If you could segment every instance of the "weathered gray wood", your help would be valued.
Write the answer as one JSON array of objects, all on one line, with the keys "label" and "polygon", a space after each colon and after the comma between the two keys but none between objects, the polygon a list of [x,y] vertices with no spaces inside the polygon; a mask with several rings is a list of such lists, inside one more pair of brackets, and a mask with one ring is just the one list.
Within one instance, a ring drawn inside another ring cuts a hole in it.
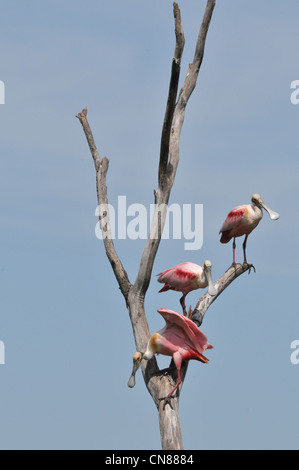
[{"label": "weathered gray wood", "polygon": [[180,66],[185,42],[185,38],[181,20],[181,14],[178,5],[174,2],[173,8],[174,10],[176,43],[172,65],[171,76],[170,80],[168,97],[164,120],[162,131],[160,150],[159,177],[159,187],[167,189],[167,166],[169,154],[169,147],[170,135],[177,96],[178,87],[181,67]]},{"label": "weathered gray wood", "polygon": [[[174,398],[176,399],[172,399],[172,409],[169,405],[164,408],[162,400],[159,405],[159,421],[162,449],[167,450],[182,450],[183,448],[182,436],[180,423],[179,416],[179,398]],[[162,396],[166,396],[168,387],[162,384],[160,388]]]},{"label": "weathered gray wood", "polygon": [[[80,120],[94,161],[96,172],[96,183],[98,204],[101,209],[99,216],[100,225],[102,232],[106,253],[112,267],[122,293],[126,301],[128,296],[129,290],[131,286],[128,276],[115,250],[113,241],[111,237],[111,231],[109,215],[106,179],[106,175],[109,167],[109,160],[105,157],[101,159],[94,140],[87,118],[87,108],[84,108],[76,117]],[[103,223],[103,219],[105,219],[105,223]]]}]

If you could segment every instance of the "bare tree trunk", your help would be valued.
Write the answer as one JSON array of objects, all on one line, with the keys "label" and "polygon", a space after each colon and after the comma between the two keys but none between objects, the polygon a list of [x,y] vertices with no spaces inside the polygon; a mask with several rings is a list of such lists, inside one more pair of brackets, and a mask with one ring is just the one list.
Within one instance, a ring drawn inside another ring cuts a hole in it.
[{"label": "bare tree trunk", "polygon": [[[107,256],[112,267],[127,306],[132,326],[137,351],[145,352],[150,334],[144,308],[144,301],[151,277],[153,265],[160,242],[167,212],[167,207],[179,160],[179,142],[187,103],[196,85],[197,77],[202,61],[207,33],[215,4],[215,0],[207,0],[205,11],[197,40],[193,62],[189,67],[183,86],[177,100],[177,95],[180,72],[180,66],[185,40],[182,26],[180,10],[177,4],[173,4],[174,13],[176,42],[171,74],[168,97],[162,132],[158,179],[158,188],[155,192],[155,209],[149,236],[142,255],[138,272],[135,282],[131,283],[125,270],[116,252],[111,236],[109,217],[106,178],[109,162],[106,157],[100,158],[87,118],[87,108],[77,115],[82,125],[95,164],[97,195],[100,210],[99,219]],[[179,398],[182,383],[178,389],[176,396],[172,400],[172,406],[164,406],[158,398],[168,396],[177,378],[175,370],[170,370],[167,376],[161,375],[155,357],[150,360],[141,362],[142,373],[147,388],[153,399],[158,411],[162,446],[163,449],[183,449],[179,415]],[[206,293],[198,302],[193,312],[193,319],[199,326],[209,306],[234,279],[247,270],[248,266],[238,265],[234,268],[230,268],[215,284],[218,288],[218,293],[213,299]],[[183,363],[181,373],[183,383],[187,370],[187,363]]]},{"label": "bare tree trunk", "polygon": [[[167,450],[182,450],[183,448],[182,436],[179,417],[179,398],[172,399],[173,410],[169,405],[163,411],[163,406],[161,401],[159,411],[159,422],[161,438],[162,449]],[[168,392],[163,390],[163,387],[161,387],[162,396],[166,396]]]}]

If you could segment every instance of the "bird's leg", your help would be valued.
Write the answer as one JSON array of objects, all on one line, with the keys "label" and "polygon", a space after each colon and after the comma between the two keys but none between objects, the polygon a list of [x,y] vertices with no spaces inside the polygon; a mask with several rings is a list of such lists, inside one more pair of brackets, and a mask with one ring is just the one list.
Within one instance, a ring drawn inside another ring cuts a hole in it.
[{"label": "bird's leg", "polygon": [[233,250],[233,261],[231,265],[228,269],[230,269],[230,267],[234,267],[234,268],[236,267],[235,256],[235,251],[236,247],[235,238],[233,238],[233,242],[232,246]]},{"label": "bird's leg", "polygon": [[185,295],[186,297],[185,293],[180,299],[180,301],[183,311],[184,316],[187,316],[185,301]]},{"label": "bird's leg", "polygon": [[233,261],[232,266],[235,266],[236,262],[235,261],[235,254],[236,244],[235,239],[234,237],[232,246],[233,248]]},{"label": "bird's leg", "polygon": [[172,409],[174,409],[173,408],[170,401],[172,397],[173,398],[174,398],[173,394],[180,384],[182,383],[180,371],[181,367],[182,359],[180,353],[176,352],[173,356],[173,360],[177,370],[177,381],[175,385],[171,391],[166,397],[160,398],[159,397],[159,401],[164,401],[163,410],[164,410],[167,403],[169,404]]},{"label": "bird's leg", "polygon": [[243,246],[244,260],[244,264],[249,264],[247,263],[246,254],[246,246],[248,235],[249,234],[246,234],[244,239]]},{"label": "bird's leg", "polygon": [[163,408],[164,411],[166,404],[169,404],[172,410],[173,408],[171,404],[171,398],[175,398],[175,396],[173,394],[174,392],[178,387],[181,383],[182,382],[181,380],[180,371],[179,369],[177,370],[178,374],[178,378],[177,382],[174,387],[169,394],[165,397],[159,398],[159,401],[164,401]]},{"label": "bird's leg", "polygon": [[244,264],[246,264],[249,268],[249,272],[248,272],[250,275],[251,267],[256,273],[256,270],[253,264],[248,264],[246,257],[246,246],[247,242],[248,234],[246,234],[245,237],[243,244],[244,261],[243,265]]},{"label": "bird's leg", "polygon": [[170,399],[175,397],[172,396],[169,396],[161,398],[157,399],[159,400],[159,402],[163,400],[164,401],[163,408],[164,411],[166,404],[170,404],[168,405],[172,408],[170,409],[173,409],[173,407],[170,400],[172,400]]},{"label": "bird's leg", "polygon": [[247,267],[249,268],[248,273],[249,275],[251,271],[251,269],[253,269],[255,273],[256,271],[256,269],[254,265],[252,264],[250,264],[246,263]]}]

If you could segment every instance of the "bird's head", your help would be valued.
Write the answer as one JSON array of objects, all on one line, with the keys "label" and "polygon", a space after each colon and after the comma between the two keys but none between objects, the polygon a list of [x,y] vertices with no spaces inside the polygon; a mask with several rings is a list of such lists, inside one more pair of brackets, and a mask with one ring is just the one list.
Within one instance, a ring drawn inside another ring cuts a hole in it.
[{"label": "bird's head", "polygon": [[259,194],[255,193],[256,194],[253,194],[251,199],[252,203],[258,205],[260,208],[261,206],[260,201],[262,202],[261,196]]},{"label": "bird's head", "polygon": [[262,199],[260,195],[255,193],[254,195],[253,193],[252,200],[251,198],[252,203],[261,209],[263,208],[264,209],[268,212],[269,215],[272,220],[277,220],[280,216],[279,214],[273,211],[269,208],[266,205]]},{"label": "bird's head", "polygon": [[211,269],[212,265],[211,261],[207,260],[204,262],[204,270],[209,269]]},{"label": "bird's head", "polygon": [[135,364],[139,366],[142,358],[142,353],[138,351],[134,353],[133,358],[133,363],[137,363]]}]

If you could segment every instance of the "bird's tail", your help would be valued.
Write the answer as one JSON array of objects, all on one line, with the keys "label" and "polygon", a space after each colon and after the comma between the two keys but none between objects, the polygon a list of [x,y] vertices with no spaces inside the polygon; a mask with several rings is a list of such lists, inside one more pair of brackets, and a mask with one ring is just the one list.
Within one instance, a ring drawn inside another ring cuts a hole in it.
[{"label": "bird's tail", "polygon": [[[190,348],[190,359],[192,358],[204,363],[208,363],[209,361],[210,360],[201,353],[199,351],[192,348],[191,350]],[[189,359],[187,356],[186,359]]]},{"label": "bird's tail", "polygon": [[230,236],[229,231],[224,231],[224,233],[223,231],[220,239],[220,242],[224,244],[229,242],[230,241],[232,237]]},{"label": "bird's tail", "polygon": [[198,353],[198,359],[200,362],[207,363],[209,362],[209,359],[205,357],[205,356],[200,353]]}]

